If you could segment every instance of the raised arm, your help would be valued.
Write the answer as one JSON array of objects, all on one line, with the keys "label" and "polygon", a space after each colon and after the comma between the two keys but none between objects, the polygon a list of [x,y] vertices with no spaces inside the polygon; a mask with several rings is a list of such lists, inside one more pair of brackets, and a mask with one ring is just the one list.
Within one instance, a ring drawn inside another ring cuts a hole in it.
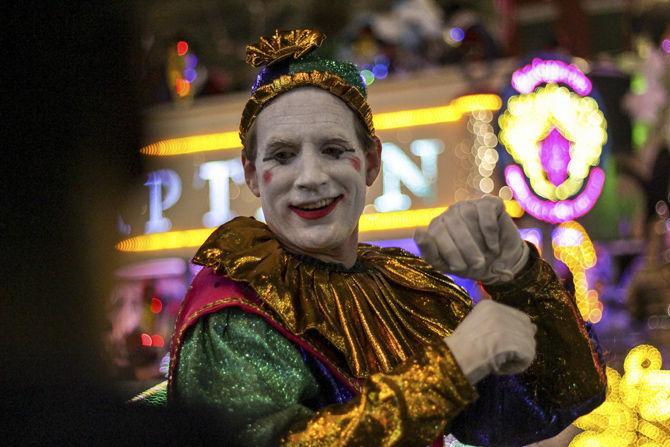
[{"label": "raised arm", "polygon": [[[535,360],[527,370],[519,374],[486,377],[477,386],[480,398],[460,414],[451,430],[461,441],[478,445],[523,445],[553,436],[579,416],[590,411],[603,401],[606,385],[604,367],[594,336],[586,330],[573,298],[563,288],[550,266],[540,259],[535,249],[522,241],[512,220],[504,211],[502,201],[491,196],[478,200],[456,204],[432,222],[427,231],[417,231],[416,239],[425,259],[439,270],[482,281],[495,301],[517,309],[526,314],[537,328],[537,348]],[[459,351],[468,352],[466,341],[452,346],[456,359],[460,362]]]},{"label": "raised arm", "polygon": [[536,358],[529,368],[521,374],[505,376],[490,376],[480,382],[477,387],[481,398],[458,416],[451,432],[461,441],[475,445],[525,445],[555,436],[578,417],[591,411],[604,401],[606,387],[605,366],[593,330],[586,328],[579,314],[572,296],[565,291],[550,266],[539,257],[532,247],[528,267],[510,284],[485,287],[495,300],[525,312],[537,326],[537,347]]}]

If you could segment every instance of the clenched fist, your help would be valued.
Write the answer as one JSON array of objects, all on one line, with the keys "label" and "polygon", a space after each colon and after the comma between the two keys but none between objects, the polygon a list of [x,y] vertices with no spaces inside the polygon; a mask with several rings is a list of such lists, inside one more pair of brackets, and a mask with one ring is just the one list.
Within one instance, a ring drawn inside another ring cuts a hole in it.
[{"label": "clenched fist", "polygon": [[459,202],[449,207],[447,211],[433,220],[427,229],[417,229],[415,239],[423,258],[435,268],[444,272],[477,280],[487,284],[509,282],[524,267],[528,259],[528,247],[520,237],[517,227],[505,210],[503,201],[497,197],[487,196],[477,200]]},{"label": "clenched fist", "polygon": [[514,308],[489,300],[481,300],[461,322],[452,334],[444,339],[458,364],[469,382],[474,385],[489,374],[504,375],[521,373],[529,367],[535,356],[536,342],[534,337],[537,329],[526,314]]}]

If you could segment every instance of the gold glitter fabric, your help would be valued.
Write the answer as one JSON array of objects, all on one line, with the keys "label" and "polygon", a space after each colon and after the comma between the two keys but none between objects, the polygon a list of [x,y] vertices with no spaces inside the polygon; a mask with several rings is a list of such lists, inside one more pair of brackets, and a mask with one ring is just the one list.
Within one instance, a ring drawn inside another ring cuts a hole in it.
[{"label": "gold glitter fabric", "polygon": [[[278,445],[315,445],[426,445],[449,429],[462,440],[482,440],[475,445],[524,445],[545,438],[544,428],[557,429],[554,414],[569,414],[566,424],[585,411],[584,403],[598,405],[598,393],[605,390],[604,368],[586,332],[572,297],[561,286],[552,270],[531,247],[530,263],[511,284],[487,287],[493,298],[528,313],[537,326],[537,358],[527,371],[517,376],[489,376],[488,385],[477,392],[467,381],[441,338],[451,332],[472,307],[465,292],[423,261],[399,249],[383,249],[360,244],[357,262],[350,270],[286,252],[265,225],[250,218],[237,218],[214,231],[193,259],[221,275],[250,287],[261,299],[269,320],[232,307],[202,316],[184,338],[174,392],[179,401],[209,407],[220,414],[221,431],[238,440],[225,445]],[[304,352],[269,325],[272,320],[311,346],[328,346],[324,352],[363,384],[359,394],[347,403],[323,403],[327,393],[318,373],[309,367]],[[506,432],[497,439],[496,431]]]},{"label": "gold glitter fabric", "polygon": [[530,244],[531,258],[525,270],[509,284],[485,287],[495,300],[519,309],[529,315],[538,328],[536,335],[537,346],[535,360],[527,370],[521,375],[532,388],[531,392],[538,401],[554,408],[567,408],[591,400],[594,396],[603,395],[606,387],[605,367],[589,337],[573,296],[568,293],[558,280],[552,268],[540,258],[534,246]]},{"label": "gold glitter fabric", "polygon": [[362,393],[348,403],[328,406],[319,412],[307,422],[294,426],[282,441],[282,446],[367,446],[428,445],[443,434],[448,423],[468,404],[476,398],[476,392],[464,377],[445,343],[440,342],[426,347],[422,351],[387,374],[373,374],[366,383]]},{"label": "gold glitter fabric", "polygon": [[278,96],[295,88],[309,86],[321,88],[340,98],[353,110],[364,125],[371,137],[375,135],[372,114],[366,98],[366,87],[357,67],[352,63],[315,56],[312,51],[318,48],[326,37],[319,31],[309,29],[295,29],[288,31],[276,31],[271,37],[261,37],[258,43],[247,45],[246,52],[246,62],[255,67],[264,66],[260,71],[252,88],[252,94],[243,111],[239,131],[240,139],[244,145],[248,132],[257,116],[268,103]]},{"label": "gold glitter fabric", "polygon": [[327,91],[343,100],[358,116],[366,127],[369,135],[375,136],[372,112],[364,95],[355,87],[346,82],[343,78],[331,72],[314,70],[309,72],[300,72],[282,75],[276,78],[271,82],[256,89],[244,108],[240,124],[240,139],[244,144],[248,132],[257,116],[268,103],[279,95],[295,88],[309,86],[317,87]]},{"label": "gold glitter fabric", "polygon": [[464,290],[422,260],[400,249],[382,248],[360,244],[358,250],[358,262],[351,270],[326,268],[313,260],[290,254],[284,250],[266,225],[251,218],[239,217],[223,225],[210,236],[194,257],[193,262],[213,268],[216,272],[233,280],[249,284],[285,328],[312,344],[332,346],[345,359],[333,358],[333,363],[342,365],[358,378],[365,378],[377,372],[388,372],[420,350],[421,346],[436,342],[450,334],[471,308],[471,301]]},{"label": "gold glitter fabric", "polygon": [[325,37],[321,32],[311,29],[296,29],[288,31],[281,32],[277,30],[270,38],[261,37],[258,43],[246,45],[246,62],[254,67],[259,67],[263,65],[269,65],[289,57],[296,59],[300,58],[321,45]]}]

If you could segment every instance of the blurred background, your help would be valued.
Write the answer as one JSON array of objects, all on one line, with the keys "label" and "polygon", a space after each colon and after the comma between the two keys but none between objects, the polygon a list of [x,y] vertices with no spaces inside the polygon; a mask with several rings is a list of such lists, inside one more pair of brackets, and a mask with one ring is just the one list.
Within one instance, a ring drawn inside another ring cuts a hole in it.
[{"label": "blurred background", "polygon": [[[9,138],[3,154],[3,259],[2,314],[8,320],[2,347],[8,361],[2,372],[3,405],[15,409],[25,404],[25,395],[44,413],[69,401],[73,408],[99,408],[100,396],[112,406],[165,379],[170,336],[181,300],[197,269],[189,259],[213,229],[240,214],[263,218],[259,202],[244,186],[237,126],[256,71],[244,63],[245,45],[277,29],[316,28],[328,35],[320,53],[356,62],[367,87],[376,127],[384,145],[382,175],[370,190],[360,226],[362,241],[417,252],[411,234],[456,201],[493,194],[504,199],[524,238],[534,243],[576,296],[583,317],[597,329],[609,366],[623,373],[625,357],[634,346],[645,343],[660,349],[663,369],[670,367],[670,143],[668,107],[670,82],[670,1],[616,0],[507,0],[289,1],[145,0],[113,3],[103,8],[84,2],[65,7],[30,4],[13,7],[7,60],[12,62],[6,94],[19,93],[17,100],[5,102]],[[115,415],[113,422],[137,428],[133,435],[157,441],[169,435],[142,432],[143,416]],[[478,300],[484,293],[478,285],[456,277]],[[87,419],[92,433],[100,421]],[[55,393],[39,393],[45,386]]]}]

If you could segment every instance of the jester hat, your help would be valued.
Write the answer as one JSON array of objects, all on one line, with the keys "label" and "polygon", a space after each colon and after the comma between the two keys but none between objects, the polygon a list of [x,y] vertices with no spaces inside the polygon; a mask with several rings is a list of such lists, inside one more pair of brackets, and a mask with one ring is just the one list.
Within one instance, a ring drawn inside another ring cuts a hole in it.
[{"label": "jester hat", "polygon": [[321,88],[340,98],[352,109],[363,124],[370,136],[375,136],[371,110],[367,102],[367,94],[365,85],[356,66],[352,63],[323,58],[315,55],[313,51],[319,47],[326,36],[320,32],[310,29],[296,29],[288,31],[276,31],[271,37],[261,37],[258,43],[246,45],[246,62],[254,67],[262,67],[251,90],[251,96],[244,109],[240,125],[240,138],[243,144],[257,116],[274,98],[295,88],[309,86]]}]

